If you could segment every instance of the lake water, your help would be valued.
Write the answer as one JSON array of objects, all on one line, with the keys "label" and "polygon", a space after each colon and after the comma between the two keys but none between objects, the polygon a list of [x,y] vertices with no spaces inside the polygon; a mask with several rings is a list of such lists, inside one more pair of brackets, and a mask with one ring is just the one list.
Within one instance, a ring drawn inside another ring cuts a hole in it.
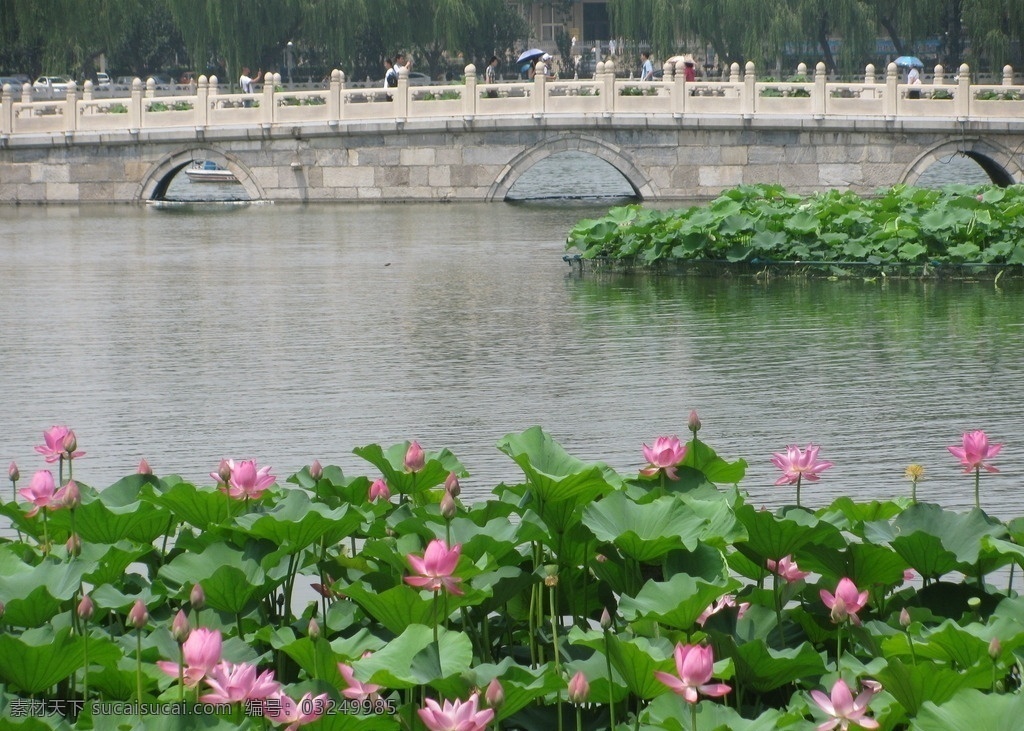
[{"label": "lake water", "polygon": [[1006,518],[1024,514],[1020,485],[1024,470],[1024,291],[1019,281],[954,283],[708,279],[577,274],[561,260],[566,232],[579,218],[603,214],[607,207],[566,200],[543,204],[285,205],[0,207],[0,370],[3,386],[0,461],[16,460],[25,476],[45,466],[32,449],[52,423],[72,426],[86,455],[75,467],[76,478],[100,488],[129,472],[145,457],[159,474],[176,473],[204,485],[222,458],[255,458],[283,477],[316,459],[354,474],[377,475],[350,451],[356,446],[418,439],[428,451],[450,447],[473,475],[462,483],[468,499],[484,496],[497,482],[518,480],[519,469],[493,446],[504,435],[539,423],[578,458],[604,461],[628,475],[642,466],[641,444],[661,435],[684,434],[689,409],[697,409],[706,426],[700,435],[726,457],[750,461],[745,487],[756,504],[776,505],[793,499],[792,488],[775,488],[771,452],[814,441],[836,466],[803,492],[806,505],[822,505],[842,493],[865,499],[908,494],[902,470],[913,461],[926,465],[921,496],[960,509],[973,503],[973,481],[945,450],[967,429],[984,429],[1006,447],[996,462],[1003,472],[982,477],[983,506]]}]

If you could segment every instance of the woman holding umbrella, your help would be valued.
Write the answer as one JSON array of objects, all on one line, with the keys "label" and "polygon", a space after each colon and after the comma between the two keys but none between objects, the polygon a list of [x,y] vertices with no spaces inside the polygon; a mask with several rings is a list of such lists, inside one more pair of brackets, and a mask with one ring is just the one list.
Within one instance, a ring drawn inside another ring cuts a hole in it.
[{"label": "woman holding umbrella", "polygon": [[[917,57],[911,56],[900,56],[894,62],[898,67],[907,68],[907,84],[913,87],[918,87],[922,83],[920,75],[919,68],[923,68],[923,64]],[[907,99],[920,99],[920,88],[913,88],[908,90]]]}]

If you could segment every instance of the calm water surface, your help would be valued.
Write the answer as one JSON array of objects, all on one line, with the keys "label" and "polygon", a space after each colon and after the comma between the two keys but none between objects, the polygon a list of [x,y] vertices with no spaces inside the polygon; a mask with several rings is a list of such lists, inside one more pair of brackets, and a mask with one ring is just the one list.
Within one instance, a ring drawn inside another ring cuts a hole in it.
[{"label": "calm water surface", "polygon": [[25,476],[45,465],[32,449],[50,424],[70,424],[87,454],[74,471],[86,484],[105,486],[147,459],[156,470],[205,484],[222,457],[255,458],[283,477],[318,458],[352,473],[376,475],[350,449],[360,445],[418,439],[429,451],[449,447],[473,474],[463,485],[469,497],[480,497],[500,481],[518,480],[518,468],[492,446],[501,436],[539,423],[580,459],[605,461],[627,474],[641,467],[641,444],[664,434],[684,434],[688,411],[697,408],[706,426],[700,435],[726,457],[751,461],[745,486],[755,502],[775,505],[792,498],[791,488],[774,488],[770,454],[790,443],[816,442],[837,466],[804,493],[807,504],[820,505],[843,493],[872,499],[908,493],[902,469],[915,460],[927,466],[923,495],[959,509],[972,503],[972,484],[945,449],[966,429],[982,428],[1006,447],[997,462],[1004,471],[983,477],[984,506],[1005,517],[1024,514],[1024,292],[1019,283],[975,283],[755,281],[576,275],[561,260],[565,232],[577,219],[604,211],[563,204],[543,206],[499,204],[194,207],[175,210],[128,207],[0,208],[0,373],[3,385],[0,461],[16,460]]}]

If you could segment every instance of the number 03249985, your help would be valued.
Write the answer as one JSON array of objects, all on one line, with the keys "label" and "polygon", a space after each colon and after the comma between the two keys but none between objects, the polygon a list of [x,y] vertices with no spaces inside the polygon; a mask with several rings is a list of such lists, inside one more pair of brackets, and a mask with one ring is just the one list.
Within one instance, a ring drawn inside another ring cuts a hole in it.
[{"label": "number 03249985", "polygon": [[381,698],[351,699],[344,698],[339,700],[306,697],[302,699],[300,711],[305,714],[332,715],[393,715],[397,710],[395,701]]}]

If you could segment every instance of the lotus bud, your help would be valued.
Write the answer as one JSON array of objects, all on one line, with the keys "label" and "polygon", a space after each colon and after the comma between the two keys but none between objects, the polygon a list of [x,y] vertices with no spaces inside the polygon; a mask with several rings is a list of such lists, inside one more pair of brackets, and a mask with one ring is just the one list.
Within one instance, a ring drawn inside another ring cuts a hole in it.
[{"label": "lotus bud", "polygon": [[314,641],[320,638],[321,634],[321,629],[315,618],[311,618],[308,624],[307,633],[309,638]]},{"label": "lotus bud", "polygon": [[69,556],[80,556],[82,545],[80,537],[76,534],[72,533],[67,541],[65,545],[66,550]]},{"label": "lotus bud", "polygon": [[425,454],[421,447],[417,441],[412,441],[408,447],[404,462],[405,469],[409,472],[417,472],[423,469],[425,465]]},{"label": "lotus bud", "polygon": [[451,493],[452,497],[458,497],[461,493],[461,487],[457,476],[454,472],[450,472],[445,481],[444,488],[447,492]]},{"label": "lotus bud", "polygon": [[77,449],[77,440],[73,430],[69,430],[65,436],[63,442],[63,449],[70,457]]},{"label": "lotus bud", "polygon": [[201,610],[205,604],[205,594],[200,584],[196,583],[193,587],[190,593],[189,601],[190,605],[194,610]]},{"label": "lotus bud", "polygon": [[9,466],[8,474],[9,478],[12,482],[17,482],[20,478],[20,473],[16,464],[13,460]]},{"label": "lotus bud", "polygon": [[607,630],[611,628],[613,622],[611,615],[609,611],[606,606],[603,611],[600,618],[600,625],[602,629]]},{"label": "lotus bud", "polygon": [[89,596],[86,593],[82,598],[77,607],[77,613],[79,617],[85,620],[91,619],[95,611],[95,605]]},{"label": "lotus bud", "polygon": [[323,474],[323,468],[319,460],[314,460],[310,466],[309,471],[310,476],[314,481],[318,481],[322,478]]},{"label": "lotus bud", "polygon": [[73,510],[80,506],[81,502],[81,495],[80,490],[77,484],[74,480],[70,480],[63,489],[63,493],[62,504],[68,508]]},{"label": "lotus bud", "polygon": [[901,611],[899,617],[899,622],[902,627],[906,628],[910,626],[911,622],[911,618],[909,612],[905,606]]},{"label": "lotus bud", "polygon": [[590,687],[588,682],[582,671],[578,671],[570,680],[568,684],[568,700],[573,703],[579,705],[586,702],[590,691]]},{"label": "lotus bud", "polygon": [[137,474],[144,475],[152,475],[152,470],[147,460],[143,458],[140,461],[137,470]]},{"label": "lotus bud", "polygon": [[1002,649],[999,641],[997,637],[993,637],[988,646],[988,653],[990,657],[994,661],[1000,657]]},{"label": "lotus bud", "polygon": [[544,568],[544,584],[548,587],[556,587],[558,583],[557,565],[546,565]]},{"label": "lotus bud", "polygon": [[187,618],[184,612],[179,609],[172,623],[171,634],[179,645],[184,643],[188,637],[191,629]]},{"label": "lotus bud", "polygon": [[446,521],[451,521],[455,516],[457,512],[457,506],[455,501],[450,492],[446,491],[440,502],[440,512]]},{"label": "lotus bud", "polygon": [[128,614],[127,618],[129,624],[140,630],[145,626],[149,618],[148,612],[145,605],[141,599],[137,599]]},{"label": "lotus bud", "polygon": [[221,482],[226,485],[230,480],[232,473],[232,467],[228,459],[222,459],[218,468],[217,474]]},{"label": "lotus bud", "polygon": [[692,432],[695,437],[697,433],[700,430],[702,425],[697,413],[695,410],[691,410],[688,420],[687,425],[688,430]]},{"label": "lotus bud", "polygon": [[496,677],[489,682],[485,692],[485,700],[490,708],[497,709],[504,704],[505,698],[503,687]]},{"label": "lotus bud", "polygon": [[368,491],[368,499],[372,502],[379,500],[386,501],[390,499],[391,493],[385,481],[381,478],[374,481]]}]

